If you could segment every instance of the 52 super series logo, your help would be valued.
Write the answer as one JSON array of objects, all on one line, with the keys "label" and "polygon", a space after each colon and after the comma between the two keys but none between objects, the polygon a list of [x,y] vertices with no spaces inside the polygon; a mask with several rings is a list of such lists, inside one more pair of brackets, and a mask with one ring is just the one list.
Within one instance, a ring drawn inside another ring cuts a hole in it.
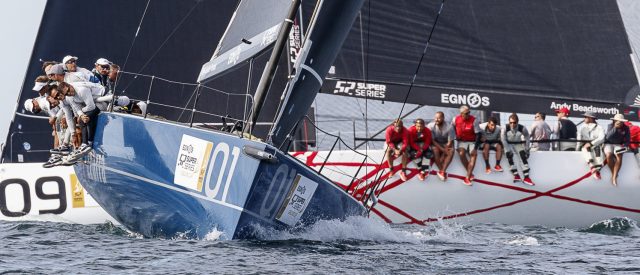
[{"label": "52 super series logo", "polygon": [[387,89],[386,85],[382,84],[373,83],[369,83],[350,81],[337,81],[333,94],[340,94],[358,97],[367,97],[372,98],[385,99]]}]

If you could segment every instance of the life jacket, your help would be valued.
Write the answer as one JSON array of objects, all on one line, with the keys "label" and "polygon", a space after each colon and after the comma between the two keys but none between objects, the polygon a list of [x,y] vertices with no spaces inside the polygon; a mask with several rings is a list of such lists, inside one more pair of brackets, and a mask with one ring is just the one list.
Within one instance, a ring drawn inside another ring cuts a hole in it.
[{"label": "life jacket", "polygon": [[474,127],[475,117],[469,114],[468,120],[464,120],[462,116],[458,115],[454,120],[455,126],[455,130],[456,136],[459,141],[472,142],[476,141],[476,135]]}]

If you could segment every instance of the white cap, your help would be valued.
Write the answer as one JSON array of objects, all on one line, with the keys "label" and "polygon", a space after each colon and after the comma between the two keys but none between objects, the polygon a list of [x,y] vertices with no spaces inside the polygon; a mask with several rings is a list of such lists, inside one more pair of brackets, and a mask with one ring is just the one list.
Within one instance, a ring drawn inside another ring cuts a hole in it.
[{"label": "white cap", "polygon": [[48,67],[50,68],[46,71],[47,75],[53,74],[64,75],[64,69],[63,64],[55,64],[55,65]]},{"label": "white cap", "polygon": [[617,114],[612,118],[611,119],[615,121],[627,122],[629,120],[624,119],[624,115],[622,114]]},{"label": "white cap", "polygon": [[36,99],[41,109],[46,112],[49,112],[50,108],[50,104],[46,98],[47,97],[42,96],[37,98]]},{"label": "white cap", "polygon": [[126,96],[119,96],[117,99],[116,105],[119,106],[126,106],[130,104],[130,99]]},{"label": "white cap", "polygon": [[77,60],[78,58],[74,56],[68,55],[64,57],[62,63],[62,64],[66,64],[69,61],[73,59],[73,60]]},{"label": "white cap", "polygon": [[33,104],[32,99],[27,99],[24,103],[24,109],[32,113],[33,113]]},{"label": "white cap", "polygon": [[141,101],[137,103],[137,106],[141,109],[142,115],[145,115],[147,110],[147,104],[144,102]]},{"label": "white cap", "polygon": [[47,85],[47,83],[45,82],[37,82],[36,80],[34,87],[31,89],[34,91],[39,92],[43,87]]},{"label": "white cap", "polygon": [[96,62],[95,64],[98,65],[110,65],[111,63],[110,61],[104,58],[99,58]]}]

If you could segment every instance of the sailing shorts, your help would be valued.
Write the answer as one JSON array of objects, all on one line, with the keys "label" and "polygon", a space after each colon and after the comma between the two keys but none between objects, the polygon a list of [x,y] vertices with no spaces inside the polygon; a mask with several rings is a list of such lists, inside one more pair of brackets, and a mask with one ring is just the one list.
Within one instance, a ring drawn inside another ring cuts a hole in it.
[{"label": "sailing shorts", "polygon": [[496,146],[499,145],[503,148],[502,143],[501,141],[487,141],[483,143],[482,143],[480,148],[483,149],[484,149],[484,144],[489,144],[489,150],[497,151]]},{"label": "sailing shorts", "polygon": [[463,149],[467,152],[471,152],[475,150],[476,150],[475,141],[457,141],[457,148],[460,149],[462,148]]},{"label": "sailing shorts", "polygon": [[616,144],[605,144],[604,146],[604,150],[605,154],[613,153],[617,154],[626,152],[626,148],[620,145]]},{"label": "sailing shorts", "polygon": [[[423,150],[422,155],[423,158],[430,159],[433,157],[433,152],[430,146],[425,150]],[[408,147],[407,152],[410,159],[415,159],[418,152],[418,151],[411,147]],[[419,144],[420,147],[422,147],[422,144]]]}]

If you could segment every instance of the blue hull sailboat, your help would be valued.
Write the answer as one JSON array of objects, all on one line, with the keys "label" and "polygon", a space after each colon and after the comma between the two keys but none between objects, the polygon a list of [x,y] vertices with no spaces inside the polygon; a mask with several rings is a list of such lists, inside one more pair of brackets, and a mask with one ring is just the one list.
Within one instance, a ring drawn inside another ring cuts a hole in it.
[{"label": "blue hull sailboat", "polygon": [[[173,237],[177,235],[201,238],[214,231],[221,232],[224,239],[253,238],[259,228],[280,230],[305,227],[321,219],[344,219],[349,216],[366,214],[365,207],[334,183],[280,150],[288,140],[297,123],[306,113],[319,89],[361,6],[363,1],[318,1],[318,6],[296,66],[296,74],[285,93],[286,97],[267,142],[256,141],[229,133],[195,128],[190,124],[170,123],[127,114],[107,113],[100,114],[92,151],[82,163],[74,166],[79,179],[87,190],[106,211],[129,230],[150,237]],[[242,28],[246,33],[239,36],[232,24],[227,30],[211,62],[205,64],[199,78],[199,83],[205,83],[237,62],[261,51],[258,46],[266,48],[271,41],[276,41],[270,64],[275,64],[288,33],[291,19],[278,21],[276,29],[270,28],[263,31],[250,27]],[[262,18],[244,16],[244,11],[281,12],[255,6],[270,4],[262,1],[242,1],[231,23],[250,23]],[[260,110],[260,88],[268,88],[272,74],[267,67],[258,87],[251,120],[245,124],[250,131]],[[236,47],[225,44],[225,38],[243,38]],[[295,15],[298,2],[293,0],[287,18]],[[278,41],[273,38],[279,27]]]}]

